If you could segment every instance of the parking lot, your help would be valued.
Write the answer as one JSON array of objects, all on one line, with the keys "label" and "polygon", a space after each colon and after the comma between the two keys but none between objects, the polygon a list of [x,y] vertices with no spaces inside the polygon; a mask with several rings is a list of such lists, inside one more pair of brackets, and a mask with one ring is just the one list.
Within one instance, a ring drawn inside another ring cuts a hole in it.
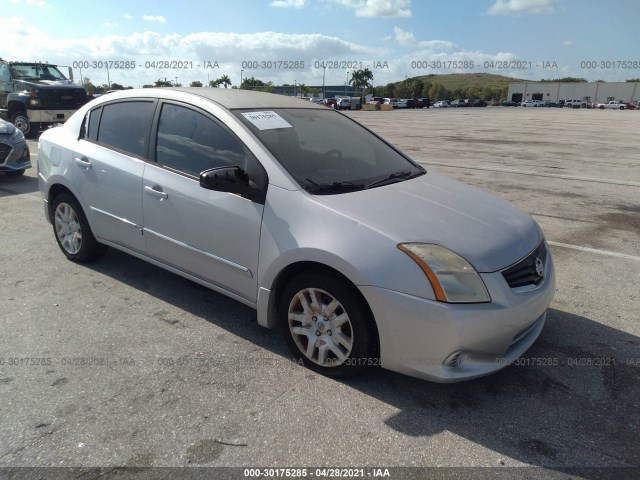
[{"label": "parking lot", "polygon": [[[79,265],[67,261],[56,245],[50,225],[45,220],[36,178],[37,141],[30,142],[34,168],[18,179],[0,175],[1,281],[0,334],[0,467],[43,466],[100,467],[230,466],[237,467],[492,467],[491,476],[529,474],[534,478],[630,478],[639,471],[616,467],[640,467],[640,111],[489,108],[346,112],[432,170],[443,173],[497,195],[530,213],[545,231],[557,268],[557,292],[541,337],[517,364],[479,380],[447,385],[430,383],[375,368],[359,378],[338,381],[318,375],[293,362],[279,333],[257,326],[255,310],[113,249],[95,264]],[[465,479],[471,471],[453,468],[429,473]],[[422,470],[410,470],[401,478],[420,478]],[[537,467],[535,471],[509,469],[523,466]]]}]

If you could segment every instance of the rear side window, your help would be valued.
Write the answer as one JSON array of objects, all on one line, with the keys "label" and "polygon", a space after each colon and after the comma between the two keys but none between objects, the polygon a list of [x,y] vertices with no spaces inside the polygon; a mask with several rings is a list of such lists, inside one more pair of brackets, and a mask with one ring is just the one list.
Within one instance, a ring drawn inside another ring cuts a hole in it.
[{"label": "rear side window", "polygon": [[102,111],[101,107],[91,111],[87,118],[88,125],[86,127],[85,133],[85,138],[90,140],[97,141],[98,135],[98,129],[100,117]]},{"label": "rear side window", "polygon": [[[127,153],[142,157],[144,155],[146,134],[148,128],[151,122],[155,106],[154,102],[142,101],[124,102],[104,105],[99,123],[97,139],[98,143],[115,148]],[[89,137],[94,127],[90,116],[89,125]]]},{"label": "rear side window", "polygon": [[246,169],[247,158],[250,154],[243,145],[224,128],[212,119],[194,110],[177,105],[167,103],[163,105],[159,121],[156,144],[156,162],[169,168],[195,176],[199,176],[202,171],[212,168],[237,165]]}]

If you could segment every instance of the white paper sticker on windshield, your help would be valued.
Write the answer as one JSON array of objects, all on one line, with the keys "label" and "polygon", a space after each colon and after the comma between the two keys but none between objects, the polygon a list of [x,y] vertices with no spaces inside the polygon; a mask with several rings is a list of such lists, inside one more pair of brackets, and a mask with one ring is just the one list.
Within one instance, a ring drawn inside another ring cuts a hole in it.
[{"label": "white paper sticker on windshield", "polygon": [[265,130],[283,128],[292,128],[291,125],[274,111],[260,111],[258,112],[252,112],[242,113],[242,115],[256,127],[260,130]]}]

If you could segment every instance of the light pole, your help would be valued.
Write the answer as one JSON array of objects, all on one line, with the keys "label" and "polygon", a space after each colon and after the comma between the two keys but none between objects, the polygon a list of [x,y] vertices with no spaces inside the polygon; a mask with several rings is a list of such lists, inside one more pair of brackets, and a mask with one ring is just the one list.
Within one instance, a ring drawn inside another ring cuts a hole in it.
[{"label": "light pole", "polygon": [[297,97],[297,80],[294,80],[294,97]]},{"label": "light pole", "polygon": [[175,77],[175,81],[174,86],[177,86],[178,81],[178,77]]},{"label": "light pole", "polygon": [[347,87],[349,76],[349,71],[346,72],[345,90],[345,97],[347,94]]},{"label": "light pole", "polygon": [[240,89],[242,89],[242,75],[244,70],[241,69],[240,76]]},{"label": "light pole", "polygon": [[325,79],[326,67],[323,67],[323,84],[322,82],[323,90],[323,99],[327,98],[326,97],[325,83]]},{"label": "light pole", "polygon": [[207,73],[207,87],[208,87],[210,86],[209,73]]}]

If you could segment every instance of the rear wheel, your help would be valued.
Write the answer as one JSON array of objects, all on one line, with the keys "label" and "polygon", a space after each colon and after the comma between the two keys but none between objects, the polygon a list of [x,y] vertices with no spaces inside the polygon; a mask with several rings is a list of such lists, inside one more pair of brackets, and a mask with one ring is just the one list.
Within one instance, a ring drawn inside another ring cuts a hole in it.
[{"label": "rear wheel", "polygon": [[368,309],[352,285],[337,277],[321,273],[304,273],[291,280],[284,289],[280,301],[279,313],[282,331],[293,354],[309,368],[325,375],[339,377],[354,375],[369,366],[379,364],[378,359],[371,357],[376,354],[374,335],[371,316]]},{"label": "rear wheel", "polygon": [[25,169],[20,170],[6,171],[7,176],[16,177],[21,176],[25,173]]},{"label": "rear wheel", "polygon": [[53,203],[53,228],[56,240],[60,248],[68,259],[79,263],[91,261],[103,255],[107,247],[98,242],[93,235],[90,228],[85,215],[77,200],[71,195],[67,193],[62,193],[55,197]]}]

